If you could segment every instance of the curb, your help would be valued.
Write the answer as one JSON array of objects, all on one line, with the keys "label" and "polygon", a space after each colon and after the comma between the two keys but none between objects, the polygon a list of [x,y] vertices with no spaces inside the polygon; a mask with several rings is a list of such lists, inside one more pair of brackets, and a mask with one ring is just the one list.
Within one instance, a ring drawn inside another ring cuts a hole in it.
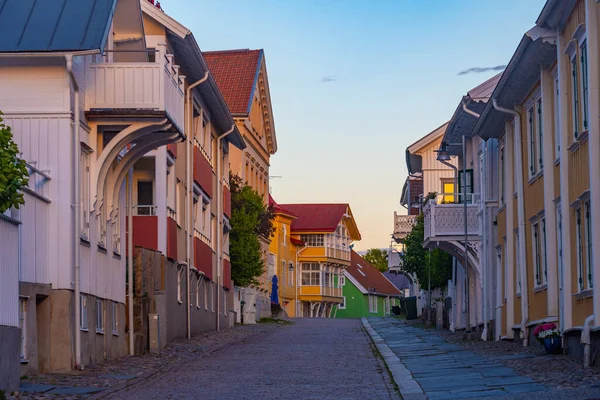
[{"label": "curb", "polygon": [[143,382],[156,375],[168,371],[173,367],[182,367],[192,362],[213,354],[231,345],[242,343],[254,338],[262,335],[265,332],[261,332],[249,336],[239,341],[229,343],[221,345],[196,357],[180,363],[169,364],[161,368],[159,368],[153,371],[147,372],[137,377],[111,387],[105,389],[88,398],[91,400],[98,400],[119,392]]},{"label": "curb", "polygon": [[371,338],[384,360],[391,374],[394,381],[398,387],[401,395],[404,400],[426,400],[427,398],[419,384],[414,379],[410,372],[392,350],[388,346],[383,339],[372,327],[366,318],[362,317],[361,320],[363,326]]}]

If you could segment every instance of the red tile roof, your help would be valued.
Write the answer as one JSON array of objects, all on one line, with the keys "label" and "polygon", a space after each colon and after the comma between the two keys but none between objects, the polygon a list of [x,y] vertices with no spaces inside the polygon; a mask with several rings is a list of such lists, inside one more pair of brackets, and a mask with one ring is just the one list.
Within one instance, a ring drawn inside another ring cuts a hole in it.
[{"label": "red tile roof", "polygon": [[296,215],[292,212],[280,206],[273,198],[269,193],[269,205],[274,207],[273,208],[275,213],[280,213],[296,217]]},{"label": "red tile roof", "polygon": [[335,231],[343,216],[346,212],[348,208],[348,204],[286,204],[281,206],[291,212],[299,218],[293,221],[291,227],[292,231],[307,232],[331,232]]},{"label": "red tile roof", "polygon": [[378,270],[370,264],[354,251],[351,251],[351,264],[345,271],[349,274],[370,293],[375,293],[396,296],[400,296],[401,292]]},{"label": "red tile roof", "polygon": [[211,73],[215,80],[232,115],[249,114],[252,96],[262,59],[263,50],[255,50],[244,49],[240,50],[235,50],[204,52],[202,53]]},{"label": "red tile roof", "polygon": [[292,244],[299,245],[301,246],[305,244],[304,241],[303,241],[299,239],[293,238],[295,237],[290,237],[290,240]]}]

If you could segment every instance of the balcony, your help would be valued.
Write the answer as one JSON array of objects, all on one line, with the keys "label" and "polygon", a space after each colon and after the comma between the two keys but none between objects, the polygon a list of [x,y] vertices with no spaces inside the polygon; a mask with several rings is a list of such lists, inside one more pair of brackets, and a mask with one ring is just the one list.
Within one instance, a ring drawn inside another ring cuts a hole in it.
[{"label": "balcony", "polygon": [[[459,198],[460,194],[452,195],[445,194],[429,200],[425,205],[423,209],[424,213],[424,245],[427,246],[430,242],[449,241],[462,241],[465,235],[464,220],[465,207],[463,203],[459,203],[445,202],[444,199],[453,198]],[[467,197],[467,230],[468,240],[472,241],[481,240],[481,228],[479,214],[480,204],[478,194],[469,194]]]},{"label": "balcony", "polygon": [[299,294],[303,296],[321,296],[338,297],[342,297],[342,288],[337,288],[329,287],[314,285],[303,285],[299,287]]},{"label": "balcony", "polygon": [[351,257],[351,255],[350,251],[346,251],[341,249],[341,247],[326,247],[325,249],[325,253],[326,257],[331,258],[347,261],[350,261]]},{"label": "balcony", "polygon": [[394,212],[394,237],[401,240],[405,238],[411,232],[413,227],[416,223],[417,216],[413,215],[399,215]]},{"label": "balcony", "polygon": [[165,46],[159,46],[155,62],[102,62],[90,64],[86,78],[86,111],[94,111],[100,113],[120,114],[119,109],[124,114],[136,116],[145,115],[155,116],[163,114],[168,117],[179,132],[183,132],[184,122],[184,77],[178,74],[179,66],[174,65],[173,55],[165,54]]}]

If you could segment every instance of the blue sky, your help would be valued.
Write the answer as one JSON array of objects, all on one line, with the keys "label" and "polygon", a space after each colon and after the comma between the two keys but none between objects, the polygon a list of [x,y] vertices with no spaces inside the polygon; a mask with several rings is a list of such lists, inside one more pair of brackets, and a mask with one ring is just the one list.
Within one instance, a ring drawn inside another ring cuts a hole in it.
[{"label": "blue sky", "polygon": [[523,34],[532,27],[544,4],[543,0],[434,0],[426,2],[414,0],[201,0],[162,0],[164,10],[191,30],[203,51],[246,48],[265,50],[278,146],[278,152],[272,157],[270,175],[283,177],[271,179],[272,194],[279,203],[308,202],[342,202],[350,204],[362,235],[354,249],[389,246],[394,211],[402,211],[399,201],[402,185],[407,173],[404,155],[406,147],[449,119],[463,94],[496,73],[492,72],[457,75],[462,71],[475,67],[491,67],[507,64]]}]

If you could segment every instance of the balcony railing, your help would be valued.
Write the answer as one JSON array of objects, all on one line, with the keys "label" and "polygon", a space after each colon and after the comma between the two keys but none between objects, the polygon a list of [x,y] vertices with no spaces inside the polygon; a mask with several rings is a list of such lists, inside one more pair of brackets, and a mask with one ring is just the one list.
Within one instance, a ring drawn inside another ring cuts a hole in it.
[{"label": "balcony railing", "polygon": [[178,74],[179,66],[174,65],[173,55],[165,54],[165,46],[160,46],[154,62],[108,62],[92,63],[89,67],[86,82],[86,110],[98,109],[103,110],[125,109],[130,110],[148,110],[163,111],[168,114],[179,130],[183,132],[184,116],[184,78]]},{"label": "balcony railing", "polygon": [[417,216],[413,215],[399,215],[395,214],[394,232],[394,236],[399,239],[403,239],[411,232],[413,227],[416,223]]},{"label": "balcony railing", "polygon": [[[464,221],[465,204],[460,203],[443,202],[443,198],[459,198],[460,194],[444,194],[428,200],[424,207],[424,238],[426,242],[429,240],[436,240],[453,237],[461,237],[465,234]],[[467,194],[467,234],[472,240],[481,235],[481,228],[479,218],[479,194]]]},{"label": "balcony railing", "polygon": [[134,208],[134,216],[155,216],[156,214],[157,206],[155,205],[135,205]]},{"label": "balcony railing", "polygon": [[337,259],[349,261],[350,259],[350,251],[346,251],[336,248],[326,247],[326,256],[330,258],[335,258]]},{"label": "balcony railing", "polygon": [[300,285],[299,287],[300,291],[300,295],[328,296],[333,297],[342,297],[342,288],[336,288],[324,286],[312,285]]}]

